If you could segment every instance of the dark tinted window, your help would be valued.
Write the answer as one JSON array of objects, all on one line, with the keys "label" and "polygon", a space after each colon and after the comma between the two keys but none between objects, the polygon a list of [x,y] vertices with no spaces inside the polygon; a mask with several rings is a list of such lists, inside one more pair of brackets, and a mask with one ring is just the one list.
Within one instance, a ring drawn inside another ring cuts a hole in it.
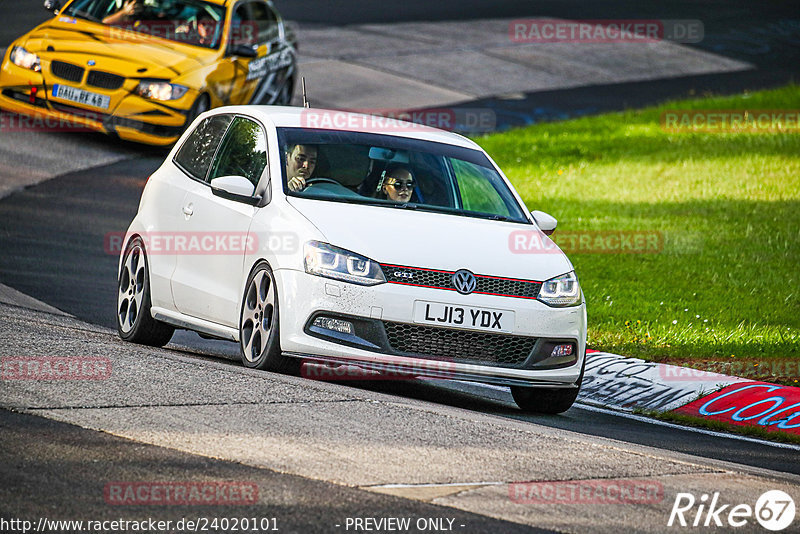
[{"label": "dark tinted window", "polygon": [[175,157],[175,162],[196,179],[204,180],[217,147],[232,119],[231,115],[217,115],[203,120],[188,137]]},{"label": "dark tinted window", "polygon": [[213,166],[210,179],[225,176],[243,176],[256,186],[267,163],[265,135],[260,125],[253,121],[242,117],[236,117],[228,131]]},{"label": "dark tinted window", "polygon": [[258,32],[258,43],[275,41],[279,36],[279,29],[276,15],[265,3],[259,2],[254,2],[250,4],[253,18],[257,26]]}]

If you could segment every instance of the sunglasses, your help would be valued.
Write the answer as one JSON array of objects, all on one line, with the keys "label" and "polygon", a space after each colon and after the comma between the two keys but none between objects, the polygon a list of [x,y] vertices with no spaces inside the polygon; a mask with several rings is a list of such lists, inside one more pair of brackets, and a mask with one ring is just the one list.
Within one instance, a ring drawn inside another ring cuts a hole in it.
[{"label": "sunglasses", "polygon": [[387,184],[391,186],[396,190],[400,190],[405,189],[411,190],[415,187],[415,183],[412,181],[397,181]]}]

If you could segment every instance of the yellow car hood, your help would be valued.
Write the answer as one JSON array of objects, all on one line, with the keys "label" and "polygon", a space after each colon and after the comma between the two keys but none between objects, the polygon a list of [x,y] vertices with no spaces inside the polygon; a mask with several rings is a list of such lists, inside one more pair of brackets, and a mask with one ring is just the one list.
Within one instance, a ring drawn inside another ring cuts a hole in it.
[{"label": "yellow car hood", "polygon": [[75,62],[85,65],[84,59],[102,60],[114,66],[114,73],[127,77],[151,77],[173,79],[187,72],[214,62],[219,51],[193,46],[80,19],[60,16],[39,26],[27,34],[22,40],[24,48],[47,60],[56,59]]}]

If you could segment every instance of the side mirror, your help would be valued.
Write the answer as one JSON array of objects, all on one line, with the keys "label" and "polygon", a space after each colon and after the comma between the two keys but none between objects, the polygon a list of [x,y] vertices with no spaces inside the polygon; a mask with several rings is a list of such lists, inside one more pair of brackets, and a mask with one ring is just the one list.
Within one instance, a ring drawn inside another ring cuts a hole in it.
[{"label": "side mirror", "polygon": [[257,56],[257,50],[251,46],[246,45],[242,44],[236,44],[234,45],[230,45],[227,50],[226,56],[236,56],[249,58],[253,58]]},{"label": "side mirror", "polygon": [[56,14],[62,8],[60,0],[44,0],[44,8],[48,11],[52,12]]},{"label": "side mirror", "polygon": [[254,205],[261,200],[261,196],[253,196],[256,187],[247,179],[241,176],[225,176],[211,180],[210,184],[213,194],[227,199]]},{"label": "side mirror", "polygon": [[540,211],[536,210],[531,212],[532,215],[536,223],[544,234],[549,236],[554,232],[557,226],[557,220],[553,217],[547,213]]}]

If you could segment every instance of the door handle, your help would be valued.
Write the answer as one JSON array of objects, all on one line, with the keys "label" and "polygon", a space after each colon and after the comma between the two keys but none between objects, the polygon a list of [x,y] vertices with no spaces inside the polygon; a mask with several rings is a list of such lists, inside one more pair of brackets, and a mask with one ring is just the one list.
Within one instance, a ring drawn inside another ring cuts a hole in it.
[{"label": "door handle", "polygon": [[182,212],[188,217],[193,215],[193,209],[191,204],[188,205],[183,207]]}]

